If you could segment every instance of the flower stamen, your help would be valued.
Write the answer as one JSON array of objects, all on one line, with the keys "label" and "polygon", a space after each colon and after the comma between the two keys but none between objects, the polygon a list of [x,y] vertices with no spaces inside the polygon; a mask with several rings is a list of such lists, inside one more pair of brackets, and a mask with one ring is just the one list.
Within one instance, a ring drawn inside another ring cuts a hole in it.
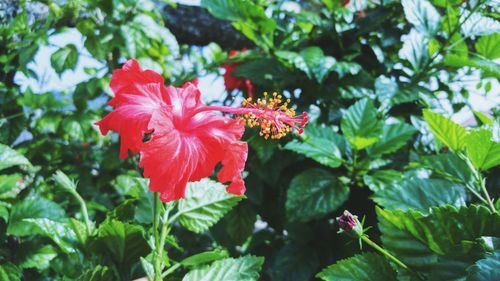
[{"label": "flower stamen", "polygon": [[306,112],[299,115],[296,115],[295,109],[289,108],[290,98],[283,102],[282,95],[278,95],[275,91],[268,99],[268,94],[264,92],[264,97],[258,99],[254,102],[251,97],[246,99],[242,103],[243,109],[251,109],[253,113],[240,115],[240,118],[244,119],[249,127],[260,126],[260,130],[259,135],[265,138],[278,139],[284,137],[294,129],[301,133],[303,132],[303,128],[309,120]]}]

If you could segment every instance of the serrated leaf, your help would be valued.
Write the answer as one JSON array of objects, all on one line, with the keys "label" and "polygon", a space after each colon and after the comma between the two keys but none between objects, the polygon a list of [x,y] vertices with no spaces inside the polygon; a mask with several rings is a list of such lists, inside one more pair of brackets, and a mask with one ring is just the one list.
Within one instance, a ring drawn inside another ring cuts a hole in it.
[{"label": "serrated leaf", "polygon": [[387,220],[400,229],[410,233],[414,237],[419,240],[427,246],[434,252],[440,255],[450,252],[453,248],[465,240],[471,241],[484,236],[500,236],[500,216],[497,214],[491,214],[488,209],[482,206],[473,205],[466,207],[456,208],[449,205],[431,208],[429,214],[425,215],[420,212],[412,210],[406,212],[399,210],[391,211],[387,210],[383,210],[377,207],[377,214]]},{"label": "serrated leaf", "polygon": [[485,258],[478,261],[472,266],[467,269],[468,275],[466,281],[489,281],[500,280],[500,252],[497,251]]},{"label": "serrated leaf", "polygon": [[198,269],[194,269],[184,276],[183,281],[211,281],[215,280],[236,281],[253,281],[258,280],[260,272],[264,259],[260,257],[250,256],[244,256],[236,259],[230,258],[213,262],[212,264]]},{"label": "serrated leaf", "polygon": [[236,196],[226,192],[225,186],[221,184],[208,179],[204,179],[198,182],[189,183],[186,189],[186,198],[179,200],[178,211],[180,223],[187,229],[196,233],[200,233],[208,229],[220,219],[244,197]]},{"label": "serrated leaf", "polygon": [[373,198],[378,204],[389,210],[395,210],[399,209],[405,211],[414,209],[426,214],[431,207],[442,206],[448,204],[458,207],[465,206],[466,195],[464,187],[460,185],[454,184],[448,181],[436,179],[425,179],[414,178],[410,179],[404,179],[400,182],[392,186],[376,192]]},{"label": "serrated leaf", "polygon": [[316,276],[326,281],[350,281],[354,280],[359,281],[394,281],[398,280],[396,277],[396,272],[384,257],[373,253],[365,253],[360,255],[356,255],[350,258],[338,261],[338,262],[326,268]]},{"label": "serrated leaf", "polygon": [[467,156],[478,170],[487,170],[500,164],[500,143],[492,141],[492,133],[488,130],[484,129],[480,129],[469,132],[466,138],[465,144],[466,148]]},{"label": "serrated leaf", "polygon": [[321,217],[336,210],[348,197],[349,193],[349,188],[343,184],[332,174],[325,170],[316,168],[308,170],[294,177],[291,182],[287,193],[286,208],[287,216],[290,221],[307,221]]},{"label": "serrated leaf", "polygon": [[383,123],[377,119],[377,113],[372,101],[363,98],[348,108],[341,121],[341,128],[349,143],[357,149],[362,149],[378,141],[383,129]]},{"label": "serrated leaf", "polygon": [[2,170],[13,166],[24,165],[31,165],[30,163],[24,156],[13,149],[3,144],[0,144],[0,170]]},{"label": "serrated leaf", "polygon": [[180,262],[183,266],[186,266],[191,267],[196,266],[210,262],[211,262],[229,257],[229,253],[225,250],[217,249],[216,250],[204,252],[202,253],[196,254],[187,258],[186,258]]},{"label": "serrated leaf", "polygon": [[475,45],[477,52],[482,56],[488,59],[494,60],[495,59],[500,58],[500,33],[492,33],[494,34],[483,36],[478,39]]},{"label": "serrated leaf", "polygon": [[341,152],[346,149],[343,138],[332,129],[334,128],[327,126],[318,126],[310,124],[306,127],[302,136],[302,142],[297,140],[293,140],[285,145],[285,149],[291,150],[309,157],[326,166],[333,168],[339,167],[342,162],[342,157]]},{"label": "serrated leaf", "polygon": [[373,158],[385,154],[392,153],[398,150],[406,144],[407,142],[417,130],[412,126],[405,123],[395,123],[397,124],[384,125],[383,132],[381,136],[379,141],[373,145],[367,148],[367,152],[369,156]]},{"label": "serrated leaf", "polygon": [[424,110],[423,113],[424,118],[428,124],[435,136],[444,144],[450,148],[454,150],[461,150],[464,146],[466,135],[466,131],[463,127],[449,119],[439,114],[432,112],[428,110]]},{"label": "serrated leaf", "polygon": [[78,50],[74,44],[69,44],[61,48],[52,54],[50,59],[51,65],[59,75],[67,69],[75,70],[78,59]]},{"label": "serrated leaf", "polygon": [[32,234],[35,230],[35,226],[31,223],[24,221],[24,219],[32,219],[45,218],[53,220],[62,219],[65,214],[64,210],[57,204],[42,197],[29,197],[14,205],[11,210],[7,232],[10,235],[24,236]]},{"label": "serrated leaf", "polygon": [[425,0],[402,0],[401,3],[404,9],[405,16],[408,21],[419,31],[426,34],[430,37],[434,36],[439,30],[440,24],[440,16],[435,7],[432,6],[429,1]]}]

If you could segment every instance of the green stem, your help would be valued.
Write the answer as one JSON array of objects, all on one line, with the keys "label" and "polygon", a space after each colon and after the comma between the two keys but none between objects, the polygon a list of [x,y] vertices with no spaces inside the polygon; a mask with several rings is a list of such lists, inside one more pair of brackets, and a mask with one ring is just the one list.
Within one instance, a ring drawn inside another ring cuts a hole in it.
[{"label": "green stem", "polygon": [[402,268],[408,271],[410,271],[409,267],[402,262],[394,256],[378,245],[374,242],[369,239],[366,235],[362,235],[364,236],[361,236],[362,241],[369,245],[397,264]]},{"label": "green stem", "polygon": [[487,204],[488,208],[490,208],[491,212],[496,214],[498,212],[497,211],[493,202],[486,188],[485,180],[479,171],[465,154],[461,152],[457,153],[460,158],[465,161],[469,168],[472,172],[475,179],[475,180],[479,186],[484,196],[484,197],[481,196],[476,192],[473,193],[485,203]]},{"label": "green stem", "polygon": [[80,205],[83,218],[86,226],[88,236],[89,235],[91,235],[92,227],[91,221],[90,221],[86,204],[83,198],[75,191],[70,193],[74,194],[73,195],[78,201]]},{"label": "green stem", "polygon": [[153,202],[153,231],[155,247],[154,262],[154,281],[162,280],[161,277],[161,267],[160,269],[162,257],[159,255],[160,243],[159,235],[158,231],[160,219],[161,207],[160,194],[155,191]]},{"label": "green stem", "polygon": [[362,235],[360,238],[361,240],[372,247],[379,252],[402,268],[413,274],[421,280],[423,280],[422,277],[411,269],[405,264],[397,258],[391,254],[381,247],[371,240],[366,235]]},{"label": "green stem", "polygon": [[158,252],[158,256],[156,260],[155,261],[155,268],[159,269],[159,273],[160,279],[158,280],[162,280],[161,275],[164,265],[163,259],[163,255],[166,239],[167,236],[170,230],[168,220],[170,208],[167,208],[162,219],[162,224],[160,238]]},{"label": "green stem", "polygon": [[181,263],[176,263],[164,272],[163,272],[162,276],[163,278],[174,272],[176,270],[181,266]]},{"label": "green stem", "polygon": [[493,213],[497,213],[497,211],[493,202],[486,188],[485,180],[479,173],[479,176],[478,180],[482,191],[490,208]]}]

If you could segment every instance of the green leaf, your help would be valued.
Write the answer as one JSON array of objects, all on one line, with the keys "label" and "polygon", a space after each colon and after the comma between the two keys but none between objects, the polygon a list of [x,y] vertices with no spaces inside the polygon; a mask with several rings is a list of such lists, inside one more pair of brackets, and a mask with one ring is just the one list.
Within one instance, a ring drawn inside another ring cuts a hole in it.
[{"label": "green leaf", "polygon": [[36,228],[32,223],[25,221],[25,219],[30,219],[45,218],[53,220],[62,219],[65,214],[64,210],[57,204],[42,197],[29,197],[12,206],[7,232],[10,235],[24,236],[33,234]]},{"label": "green leaf", "polygon": [[407,60],[411,65],[414,71],[417,73],[423,70],[429,59],[428,43],[428,39],[421,33],[414,29],[412,29],[408,35],[407,34],[403,41],[403,46],[398,53],[398,56],[402,59]]},{"label": "green leaf", "polygon": [[464,146],[466,135],[466,131],[463,127],[449,119],[439,114],[432,112],[428,110],[424,110],[423,113],[424,118],[428,124],[435,136],[444,144],[450,148],[454,150],[461,150]]},{"label": "green leaf", "polygon": [[14,166],[23,165],[31,165],[29,161],[22,155],[16,151],[5,145],[1,144],[0,145],[0,170],[6,169],[6,168]]},{"label": "green leaf", "polygon": [[500,32],[500,22],[492,18],[484,16],[478,12],[474,12],[471,16],[470,14],[471,12],[467,10],[464,10],[461,16],[461,19],[468,19],[460,25],[461,31],[464,35],[468,37],[482,35],[488,35]]},{"label": "green leaf", "polygon": [[412,269],[424,274],[429,278],[427,280],[437,281],[446,280],[454,280],[465,276],[465,267],[468,265],[462,261],[462,257],[456,256],[452,259],[443,256],[439,256],[431,251],[425,244],[415,238],[408,232],[397,227],[391,222],[385,219],[381,216],[378,216],[379,228],[382,233],[381,239],[385,249],[392,253]]},{"label": "green leaf", "polygon": [[293,140],[285,145],[285,149],[291,150],[309,157],[326,166],[333,168],[339,167],[342,163],[341,150],[345,150],[345,146],[343,138],[334,131],[332,127],[323,125],[319,126],[311,124],[306,126],[302,137],[302,142],[297,140]]},{"label": "green leaf", "polygon": [[74,246],[76,239],[75,233],[68,224],[54,221],[46,218],[42,218],[34,219],[28,218],[23,220],[26,223],[31,224],[35,232],[29,234],[33,234],[37,233],[45,236],[49,238],[56,244],[66,253],[72,253],[77,251]]},{"label": "green leaf", "polygon": [[466,281],[489,281],[500,280],[500,252],[497,251],[492,254],[486,258],[478,261],[472,266],[467,269],[468,275]]},{"label": "green leaf", "polygon": [[365,253],[360,255],[356,255],[350,258],[342,260],[326,268],[316,276],[326,281],[350,281],[354,280],[359,281],[384,281],[397,280],[395,271],[384,257],[373,253]]},{"label": "green leaf", "polygon": [[468,183],[473,180],[473,176],[471,171],[465,162],[456,155],[452,153],[445,153],[441,154],[421,157],[420,159],[422,166],[432,170],[439,175],[451,181],[456,182]]},{"label": "green leaf", "polygon": [[399,182],[403,179],[403,175],[401,172],[394,170],[380,170],[372,173],[364,175],[363,178],[364,183],[374,192],[377,192],[384,189],[389,188]]},{"label": "green leaf", "polygon": [[107,220],[99,226],[98,232],[97,236],[93,242],[93,247],[98,253],[109,255],[112,261],[120,266],[121,269],[128,270],[131,265],[139,261],[140,256],[146,256],[149,252],[149,247],[144,237],[144,233],[143,228],[137,225],[130,224],[115,220]]},{"label": "green leaf", "polygon": [[221,184],[208,179],[204,179],[198,182],[189,183],[186,190],[186,198],[179,200],[178,210],[179,220],[182,225],[189,230],[198,233],[204,232],[214,224],[239,202],[244,197],[236,196],[226,192],[225,186]]},{"label": "green leaf", "polygon": [[474,114],[477,119],[483,124],[489,125],[493,125],[494,123],[494,121],[487,115],[482,112],[478,111],[473,111]]},{"label": "green leaf", "polygon": [[9,217],[9,213],[8,209],[10,208],[10,204],[0,201],[0,218],[3,219],[4,222],[8,222]]},{"label": "green leaf", "polygon": [[260,272],[264,259],[260,257],[250,256],[244,256],[236,259],[230,258],[213,262],[211,265],[192,270],[184,276],[183,281],[203,281],[224,280],[253,281],[258,280]]},{"label": "green leaf", "polygon": [[273,19],[267,17],[262,6],[254,4],[252,1],[244,0],[202,0],[200,4],[210,12],[214,17],[225,20],[231,21],[234,27],[259,46],[265,49],[272,47],[274,34],[277,24]]},{"label": "green leaf", "polygon": [[492,141],[492,133],[488,130],[484,129],[480,129],[469,132],[466,138],[465,144],[468,158],[469,158],[475,167],[479,170],[487,170],[500,164],[500,143]]},{"label": "green leaf", "polygon": [[344,76],[348,74],[355,75],[362,71],[362,66],[356,63],[352,62],[336,61],[330,68],[331,71],[335,71],[338,74],[339,78],[343,78]]},{"label": "green leaf", "polygon": [[[20,268],[26,269],[27,268],[35,268],[39,270],[44,270],[48,268],[50,264],[50,261],[57,257],[57,252],[52,245],[40,245],[37,247],[30,248],[28,253],[23,253],[23,255],[20,259],[18,264]],[[29,246],[34,246],[33,244]]]},{"label": "green leaf", "polygon": [[96,267],[88,269],[80,276],[75,280],[78,281],[112,281],[117,280],[114,275],[112,270],[106,266],[98,265]]},{"label": "green leaf", "polygon": [[65,174],[62,171],[58,170],[53,176],[54,181],[61,187],[66,190],[70,192],[72,192],[76,191],[76,183],[72,180]]},{"label": "green leaf", "polygon": [[22,180],[23,180],[23,178],[21,174],[10,174],[8,175],[0,175],[0,199],[7,199],[14,198],[24,189],[25,185]]},{"label": "green leaf", "polygon": [[297,75],[296,75],[279,61],[275,59],[258,59],[247,62],[240,65],[234,70],[233,75],[237,77],[241,77],[246,78],[250,80],[254,83],[260,85],[274,85],[276,84],[281,85],[289,83],[293,83],[297,79]]},{"label": "green leaf", "polygon": [[61,48],[52,54],[50,59],[51,61],[51,65],[58,74],[60,74],[68,69],[75,70],[78,60],[78,50],[74,44],[69,44]]},{"label": "green leaf", "polygon": [[380,155],[392,153],[403,147],[412,136],[417,130],[412,126],[405,123],[395,123],[397,124],[384,125],[383,132],[380,140],[373,145],[367,148],[367,152],[370,157],[374,158]]},{"label": "green leaf", "polygon": [[475,43],[475,47],[478,53],[482,56],[488,59],[494,60],[495,59],[500,58],[500,33],[494,33],[490,35],[483,36]]},{"label": "green leaf", "polygon": [[418,31],[426,34],[430,37],[434,36],[439,30],[440,24],[440,16],[436,9],[432,5],[429,1],[425,0],[402,0],[401,3],[404,9],[405,17]]},{"label": "green leaf", "polygon": [[420,212],[412,210],[406,212],[399,210],[391,211],[387,210],[383,210],[377,207],[376,211],[379,216],[389,221],[395,226],[400,229],[407,232],[430,248],[434,252],[440,255],[448,253],[456,246],[465,240],[471,241],[484,236],[500,236],[500,216],[497,214],[491,214],[488,209],[482,206],[473,205],[466,207],[456,208],[449,205],[431,208],[429,214],[425,215]]},{"label": "green leaf", "polygon": [[5,281],[19,281],[21,280],[22,272],[17,266],[9,262],[1,264],[0,265],[0,280]]},{"label": "green leaf", "polygon": [[310,79],[315,78],[319,84],[320,83],[323,82],[329,72],[331,68],[336,62],[334,58],[329,56],[325,56],[322,49],[318,47],[312,46],[314,47],[308,47],[304,49],[300,52],[301,62],[296,62],[296,66],[300,69],[304,71]]},{"label": "green leaf", "polygon": [[243,244],[253,233],[254,229],[254,225],[257,219],[257,214],[254,209],[250,205],[246,204],[239,204],[229,212],[226,216],[226,231],[229,236],[234,244],[239,245]]},{"label": "green leaf", "polygon": [[185,259],[180,262],[183,266],[192,267],[211,262],[227,258],[229,257],[229,253],[225,250],[217,249],[215,250],[209,251],[197,254],[196,254]]},{"label": "green leaf", "polygon": [[347,200],[349,193],[349,188],[343,184],[332,174],[322,169],[315,168],[306,171],[294,177],[291,182],[287,193],[286,208],[287,216],[290,221],[307,221],[322,217],[327,214],[334,211]]},{"label": "green leaf", "polygon": [[377,119],[377,112],[371,100],[363,99],[349,107],[342,119],[341,126],[343,132],[350,144],[354,146],[357,149],[362,149],[377,142],[382,132],[383,125],[384,124]]},{"label": "green leaf", "polygon": [[286,244],[278,251],[272,265],[272,280],[279,281],[296,281],[311,280],[318,269],[319,260],[317,254],[312,247],[305,245],[297,242]]},{"label": "green leaf", "polygon": [[144,258],[142,256],[140,259],[141,265],[146,274],[148,278],[148,280],[154,280],[154,265],[150,262]]},{"label": "green leaf", "polygon": [[414,209],[423,213],[427,213],[431,207],[440,206],[450,204],[456,207],[465,206],[466,193],[463,186],[454,184],[448,181],[436,179],[425,179],[413,178],[411,179],[404,179],[400,182],[392,186],[376,192],[373,198],[378,204],[389,210],[394,210],[399,209],[405,211]]}]

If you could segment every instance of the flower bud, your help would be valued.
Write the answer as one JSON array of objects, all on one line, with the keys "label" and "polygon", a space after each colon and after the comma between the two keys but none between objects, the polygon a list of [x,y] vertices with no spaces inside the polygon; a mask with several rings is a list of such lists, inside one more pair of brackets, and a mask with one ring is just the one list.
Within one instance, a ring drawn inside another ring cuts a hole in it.
[{"label": "flower bud", "polygon": [[337,221],[341,230],[338,232],[344,232],[350,235],[353,235],[359,237],[363,235],[363,227],[356,216],[351,214],[349,211],[345,210],[341,217],[337,217]]}]

